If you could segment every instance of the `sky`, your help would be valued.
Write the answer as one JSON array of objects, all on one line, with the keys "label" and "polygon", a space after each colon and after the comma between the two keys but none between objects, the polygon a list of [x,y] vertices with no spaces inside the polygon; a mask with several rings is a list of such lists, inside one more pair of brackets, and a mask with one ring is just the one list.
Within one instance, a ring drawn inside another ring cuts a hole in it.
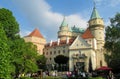
[{"label": "sky", "polygon": [[13,14],[19,24],[20,29],[20,33],[21,37],[23,37],[27,35],[31,32],[36,28],[38,28],[41,33],[47,40],[48,43],[51,40],[57,40],[57,33],[58,31],[64,16],[66,17],[66,21],[68,22],[69,27],[71,27],[75,25],[80,28],[84,28],[85,30],[88,26],[88,23],[87,23],[89,20],[94,6],[94,2],[96,3],[96,7],[101,17],[104,19],[105,25],[106,26],[110,24],[109,19],[113,17],[114,17],[117,12],[120,12],[120,0],[0,0],[0,8],[4,8],[8,9],[13,12]]}]

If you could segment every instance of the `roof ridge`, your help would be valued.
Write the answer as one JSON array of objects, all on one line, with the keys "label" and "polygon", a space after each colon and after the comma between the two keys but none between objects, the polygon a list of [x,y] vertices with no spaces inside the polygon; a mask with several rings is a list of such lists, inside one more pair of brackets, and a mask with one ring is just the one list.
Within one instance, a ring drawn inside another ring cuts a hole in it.
[{"label": "roof ridge", "polygon": [[28,36],[30,37],[35,36],[35,37],[44,38],[43,36],[37,28],[33,30]]}]

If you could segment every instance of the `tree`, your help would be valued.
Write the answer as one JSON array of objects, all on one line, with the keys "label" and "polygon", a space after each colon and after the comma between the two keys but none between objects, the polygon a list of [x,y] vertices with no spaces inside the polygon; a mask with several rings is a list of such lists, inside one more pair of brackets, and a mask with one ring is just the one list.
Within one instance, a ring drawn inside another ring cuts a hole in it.
[{"label": "tree", "polygon": [[9,46],[7,44],[7,38],[1,24],[0,25],[0,79],[11,79],[11,75],[12,69],[10,62],[12,61],[10,61],[11,55],[9,51]]},{"label": "tree", "polygon": [[29,42],[26,43],[24,40],[25,39],[20,38],[22,39],[18,39],[14,41],[12,46],[14,47],[11,49],[15,49],[13,50],[13,54],[12,58],[13,56],[12,62],[15,67],[15,72],[14,75],[15,73],[17,79],[18,75],[24,73],[24,74],[27,73],[32,72],[30,73],[38,71],[38,68],[36,60],[37,61],[38,54],[37,53],[36,46]]},{"label": "tree", "polygon": [[24,40],[25,39],[20,38],[19,31],[19,25],[16,20],[11,11],[7,10],[9,9],[2,8],[1,10],[0,8],[0,25],[1,23],[0,30],[0,55],[1,53],[0,58],[0,63],[3,63],[1,64],[0,65],[0,78],[2,78],[6,79],[10,78],[10,73],[13,76],[15,76],[15,79],[17,78],[19,74],[25,73],[34,72],[38,71],[37,61],[38,55],[37,51],[36,46],[29,42],[26,43]]},{"label": "tree", "polygon": [[69,58],[63,55],[59,55],[55,57],[54,60],[57,64],[67,64],[67,63],[69,59]]},{"label": "tree", "polygon": [[39,55],[37,58],[37,64],[39,68],[40,69],[46,70],[44,69],[46,69],[45,65],[46,67],[46,60],[47,60],[44,55]]},{"label": "tree", "polygon": [[109,66],[113,68],[115,70],[120,70],[119,65],[118,67],[118,63],[120,66],[120,62],[117,61],[120,61],[120,49],[119,51],[120,45],[120,13],[118,13],[114,16],[116,17],[111,18],[110,21],[111,22],[110,26],[106,27],[106,35],[105,42],[106,40],[105,45],[105,47],[108,53],[106,54],[106,58]]},{"label": "tree", "polygon": [[1,10],[0,8],[0,22],[2,25],[5,32],[7,36],[7,38],[11,39],[15,39],[15,38],[20,36],[18,35],[19,31],[19,25],[16,20],[11,11],[7,10],[9,9],[2,8]]}]

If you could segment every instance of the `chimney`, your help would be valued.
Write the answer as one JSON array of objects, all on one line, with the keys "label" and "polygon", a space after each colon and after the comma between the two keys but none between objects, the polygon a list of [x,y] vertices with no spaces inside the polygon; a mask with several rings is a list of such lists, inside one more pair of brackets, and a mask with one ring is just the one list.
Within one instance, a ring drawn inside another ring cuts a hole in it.
[{"label": "chimney", "polygon": [[69,37],[67,37],[66,45],[67,44],[69,43]]},{"label": "chimney", "polygon": [[58,46],[60,43],[60,39],[58,37],[57,44]]},{"label": "chimney", "polygon": [[52,39],[50,42],[50,46],[52,46]]}]

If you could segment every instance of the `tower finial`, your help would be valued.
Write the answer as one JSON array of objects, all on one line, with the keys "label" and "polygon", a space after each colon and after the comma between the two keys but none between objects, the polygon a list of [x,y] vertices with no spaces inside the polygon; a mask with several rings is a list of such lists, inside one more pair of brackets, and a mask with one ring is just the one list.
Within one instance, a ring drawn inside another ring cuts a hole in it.
[{"label": "tower finial", "polygon": [[96,8],[96,5],[95,0],[93,0],[94,2],[94,6],[91,17],[90,16],[90,21],[92,19],[101,18]]},{"label": "tower finial", "polygon": [[96,4],[95,0],[94,1],[94,8],[96,8]]},{"label": "tower finial", "polygon": [[66,21],[66,17],[64,15],[63,20],[61,26],[64,27],[64,26],[68,26],[67,22]]}]

